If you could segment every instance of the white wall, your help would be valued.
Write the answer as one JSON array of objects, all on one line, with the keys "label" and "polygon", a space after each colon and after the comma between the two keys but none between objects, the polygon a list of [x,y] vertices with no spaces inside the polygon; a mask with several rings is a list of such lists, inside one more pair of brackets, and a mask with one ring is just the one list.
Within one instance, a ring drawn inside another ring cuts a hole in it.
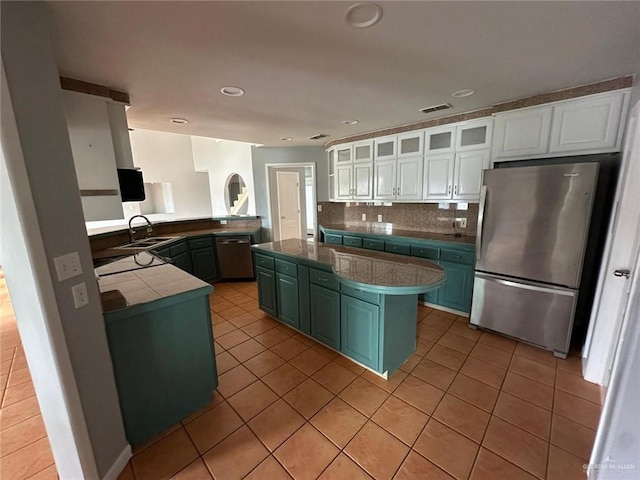
[{"label": "white wall", "polygon": [[240,175],[244,181],[249,195],[248,215],[256,215],[255,194],[251,155],[251,144],[210,138],[193,136],[191,138],[195,165],[198,170],[206,170],[209,174],[209,182],[211,190],[211,207],[214,216],[224,216],[228,214],[226,208],[224,191],[228,177],[232,174],[236,173]]},{"label": "white wall", "polygon": [[[190,136],[178,134],[137,129],[130,132],[131,144],[134,165],[142,170],[144,182],[149,183],[170,182],[172,187],[175,212],[170,214],[149,215],[149,219],[196,218],[211,217],[212,213],[210,197],[210,189],[208,173],[195,170]],[[128,218],[139,212],[137,204],[124,203],[125,217]]]}]

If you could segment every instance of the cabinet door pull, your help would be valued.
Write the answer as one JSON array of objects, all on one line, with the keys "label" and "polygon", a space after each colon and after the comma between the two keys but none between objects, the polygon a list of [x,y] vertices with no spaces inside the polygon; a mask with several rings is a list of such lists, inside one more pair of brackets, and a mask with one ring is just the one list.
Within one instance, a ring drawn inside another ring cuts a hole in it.
[{"label": "cabinet door pull", "polygon": [[454,195],[457,195],[458,193],[458,185],[455,185],[454,188]]},{"label": "cabinet door pull", "polygon": [[451,193],[451,185],[449,185],[447,191],[447,195],[450,195]]},{"label": "cabinet door pull", "polygon": [[320,277],[317,279],[323,282],[327,282],[328,280],[329,279],[325,278]]}]

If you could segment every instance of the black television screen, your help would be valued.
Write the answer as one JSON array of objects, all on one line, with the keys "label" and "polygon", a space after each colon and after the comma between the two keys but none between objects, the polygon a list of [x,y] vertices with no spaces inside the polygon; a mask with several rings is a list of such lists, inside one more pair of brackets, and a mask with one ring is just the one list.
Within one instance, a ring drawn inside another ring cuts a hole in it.
[{"label": "black television screen", "polygon": [[144,188],[142,172],[138,170],[118,168],[117,170],[122,202],[135,201],[144,201],[146,197]]}]

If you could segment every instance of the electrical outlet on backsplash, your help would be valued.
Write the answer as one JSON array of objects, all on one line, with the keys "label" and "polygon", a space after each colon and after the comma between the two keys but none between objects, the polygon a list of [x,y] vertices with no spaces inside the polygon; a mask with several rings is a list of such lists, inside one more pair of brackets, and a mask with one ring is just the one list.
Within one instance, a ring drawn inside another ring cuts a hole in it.
[{"label": "electrical outlet on backsplash", "polygon": [[[467,204],[467,209],[458,209],[454,203],[450,204],[447,210],[439,209],[437,203],[430,204],[398,203],[389,206],[360,203],[344,203],[322,202],[323,212],[318,212],[317,223],[321,225],[361,225],[378,224],[375,220],[382,214],[386,225],[392,225],[393,229],[421,231],[437,233],[451,233],[455,231],[460,231],[465,235],[475,235],[477,227],[478,204],[472,203]],[[465,229],[459,228],[460,220],[456,226],[456,219],[465,219],[467,224]],[[369,220],[363,222],[363,217]]]}]

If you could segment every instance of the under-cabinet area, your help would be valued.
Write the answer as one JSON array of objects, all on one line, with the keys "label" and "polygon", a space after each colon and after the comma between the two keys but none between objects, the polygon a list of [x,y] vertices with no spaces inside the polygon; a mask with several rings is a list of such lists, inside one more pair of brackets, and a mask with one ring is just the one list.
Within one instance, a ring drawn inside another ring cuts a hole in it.
[{"label": "under-cabinet area", "polygon": [[440,287],[445,279],[444,270],[434,263],[418,258],[405,258],[386,253],[361,251],[296,239],[256,245],[254,251],[259,306],[264,312],[378,373],[382,375],[389,375],[402,365],[416,348],[416,336],[417,295]]}]

